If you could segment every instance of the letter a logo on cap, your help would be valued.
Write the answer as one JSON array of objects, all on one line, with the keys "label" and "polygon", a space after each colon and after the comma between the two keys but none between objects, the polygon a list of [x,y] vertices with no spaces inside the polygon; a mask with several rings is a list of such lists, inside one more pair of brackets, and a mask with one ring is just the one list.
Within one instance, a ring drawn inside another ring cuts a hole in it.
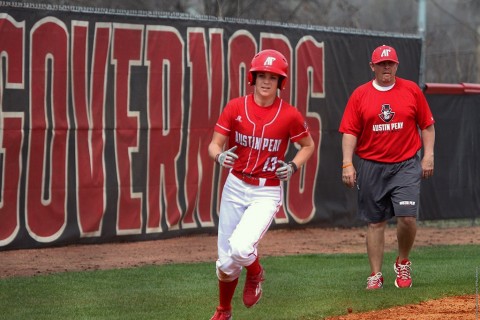
[{"label": "letter a logo on cap", "polygon": [[273,57],[267,57],[264,63],[265,66],[272,66],[274,61],[277,60]]},{"label": "letter a logo on cap", "polygon": [[389,49],[384,49],[381,54],[381,57],[389,57],[389,54],[391,50]]}]

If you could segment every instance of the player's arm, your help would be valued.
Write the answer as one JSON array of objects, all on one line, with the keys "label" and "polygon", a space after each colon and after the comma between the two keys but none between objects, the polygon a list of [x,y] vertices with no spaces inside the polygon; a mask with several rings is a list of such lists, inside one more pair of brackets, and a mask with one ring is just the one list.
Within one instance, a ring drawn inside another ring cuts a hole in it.
[{"label": "player's arm", "polygon": [[223,152],[223,148],[226,142],[228,137],[217,132],[214,132],[210,143],[208,149],[209,156],[213,159],[219,164],[224,167],[229,168],[233,167],[235,160],[238,159],[238,155],[234,153],[237,147],[236,145],[228,150],[224,151]]},{"label": "player's arm", "polygon": [[298,169],[300,169],[307,161],[312,155],[315,149],[315,145],[314,141],[310,135],[309,135],[305,137],[304,137],[296,142],[300,147],[296,154],[292,160],[295,164]]},{"label": "player's arm", "polygon": [[214,160],[215,160],[215,158],[219,153],[223,152],[223,149],[228,137],[215,131],[214,131],[211,142],[210,143],[208,147],[208,152],[210,157]]},{"label": "player's arm", "polygon": [[357,143],[357,137],[352,134],[344,133],[342,137],[342,152],[343,156],[342,167],[342,180],[345,185],[351,188],[355,185],[356,181],[356,172],[355,168],[353,164],[353,156]]},{"label": "player's arm", "polygon": [[281,160],[278,161],[280,167],[278,167],[275,173],[278,178],[283,181],[288,181],[295,172],[304,165],[314,152],[315,146],[312,138],[309,134],[308,136],[302,138],[296,142],[300,147],[295,156],[292,160],[287,163]]},{"label": "player's arm", "polygon": [[435,132],[434,125],[432,124],[426,128],[421,131],[421,134],[423,146],[423,157],[421,162],[422,168],[422,178],[428,178],[433,176],[434,166],[434,154]]}]

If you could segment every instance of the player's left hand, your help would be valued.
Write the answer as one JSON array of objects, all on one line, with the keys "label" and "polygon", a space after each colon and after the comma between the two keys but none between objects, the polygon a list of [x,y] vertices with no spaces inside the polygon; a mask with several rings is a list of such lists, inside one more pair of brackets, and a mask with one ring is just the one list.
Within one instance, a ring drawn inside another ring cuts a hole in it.
[{"label": "player's left hand", "polygon": [[283,181],[288,181],[296,170],[295,169],[293,164],[291,163],[285,163],[284,161],[280,160],[278,162],[280,165],[279,169],[278,167],[275,173],[278,178],[279,179]]}]

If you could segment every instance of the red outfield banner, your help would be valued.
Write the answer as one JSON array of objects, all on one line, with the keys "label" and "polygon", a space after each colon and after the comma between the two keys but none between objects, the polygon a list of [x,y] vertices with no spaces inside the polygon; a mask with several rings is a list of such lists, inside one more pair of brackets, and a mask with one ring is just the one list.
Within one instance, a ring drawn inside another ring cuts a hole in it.
[{"label": "red outfield banner", "polygon": [[353,194],[343,189],[339,180],[340,136],[336,131],[348,95],[356,85],[369,79],[368,62],[371,49],[385,41],[397,47],[405,64],[404,76],[415,79],[418,75],[420,42],[418,38],[387,35],[366,35],[312,28],[208,19],[193,20],[183,17],[149,13],[139,14],[94,11],[83,8],[9,6],[4,3],[0,10],[0,54],[2,58],[0,96],[0,154],[1,158],[0,249],[125,240],[141,240],[171,237],[194,232],[211,232],[215,230],[221,187],[228,171],[218,168],[208,156],[207,148],[216,121],[225,103],[232,98],[252,91],[245,81],[251,59],[258,50],[273,48],[283,52],[290,64],[287,87],[281,94],[304,114],[318,149],[306,166],[285,185],[284,207],[277,215],[273,226],[334,225],[355,225]]}]

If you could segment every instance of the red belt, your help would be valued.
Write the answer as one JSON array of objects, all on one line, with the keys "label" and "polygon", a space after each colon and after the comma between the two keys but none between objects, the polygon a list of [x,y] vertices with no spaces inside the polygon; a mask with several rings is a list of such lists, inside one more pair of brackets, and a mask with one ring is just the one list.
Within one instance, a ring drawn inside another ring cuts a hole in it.
[{"label": "red belt", "polygon": [[257,186],[279,186],[280,184],[280,180],[276,179],[259,178],[248,174],[244,174],[240,172],[234,171],[232,170],[231,172],[234,176],[243,181],[249,184]]}]

